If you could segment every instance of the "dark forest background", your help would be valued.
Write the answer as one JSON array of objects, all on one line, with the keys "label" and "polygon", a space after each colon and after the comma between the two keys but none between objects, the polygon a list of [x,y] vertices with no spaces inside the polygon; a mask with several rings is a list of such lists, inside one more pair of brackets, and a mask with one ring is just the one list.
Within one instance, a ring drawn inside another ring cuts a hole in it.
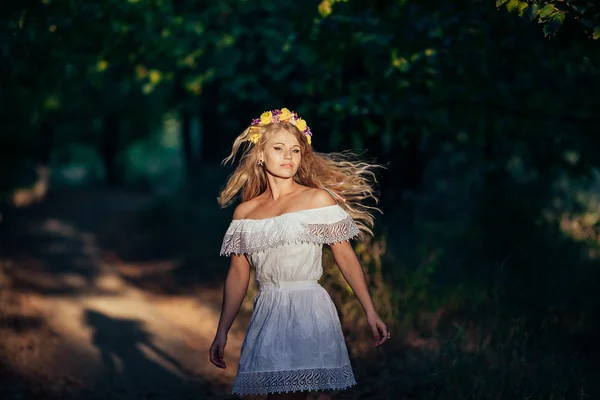
[{"label": "dark forest background", "polygon": [[[229,262],[217,254],[233,209],[220,210],[215,200],[232,168],[221,165],[237,135],[264,110],[287,107],[298,112],[314,131],[313,148],[322,152],[349,150],[387,166],[378,174],[382,214],[377,217],[374,240],[355,246],[366,270],[376,303],[397,338],[382,357],[364,349],[364,341],[370,339],[357,303],[327,254],[324,282],[338,305],[362,385],[357,389],[359,398],[482,399],[586,399],[599,397],[597,328],[600,321],[600,112],[600,7],[589,1],[395,1],[183,0],[22,0],[0,4],[0,192],[2,196],[2,252],[5,292],[47,293],[33,280],[20,287],[17,270],[28,270],[19,263],[25,256],[45,260],[46,272],[58,278],[67,272],[91,281],[95,266],[66,269],[64,261],[50,260],[44,240],[22,227],[32,220],[49,216],[95,232],[102,258],[138,263],[177,259],[177,267],[160,275],[129,282],[147,292],[173,295],[220,287]],[[13,330],[17,315],[1,319],[3,331]]]}]

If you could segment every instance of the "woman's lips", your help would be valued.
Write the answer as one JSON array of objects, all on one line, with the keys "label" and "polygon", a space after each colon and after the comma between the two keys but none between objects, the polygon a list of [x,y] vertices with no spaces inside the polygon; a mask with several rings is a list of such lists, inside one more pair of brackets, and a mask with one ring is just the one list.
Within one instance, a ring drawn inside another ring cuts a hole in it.
[{"label": "woman's lips", "polygon": [[281,164],[281,167],[287,168],[291,168],[294,167],[290,164]]}]

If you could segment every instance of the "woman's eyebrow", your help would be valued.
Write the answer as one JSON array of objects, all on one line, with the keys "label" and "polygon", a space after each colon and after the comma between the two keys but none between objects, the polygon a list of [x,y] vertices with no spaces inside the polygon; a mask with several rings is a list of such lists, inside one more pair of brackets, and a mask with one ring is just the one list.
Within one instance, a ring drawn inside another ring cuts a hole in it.
[{"label": "woman's eyebrow", "polygon": [[[273,145],[280,144],[286,146],[286,144],[282,142],[276,142],[274,143],[273,144]],[[299,144],[292,144],[294,145],[290,145],[290,147],[296,147],[294,146],[300,147]]]}]

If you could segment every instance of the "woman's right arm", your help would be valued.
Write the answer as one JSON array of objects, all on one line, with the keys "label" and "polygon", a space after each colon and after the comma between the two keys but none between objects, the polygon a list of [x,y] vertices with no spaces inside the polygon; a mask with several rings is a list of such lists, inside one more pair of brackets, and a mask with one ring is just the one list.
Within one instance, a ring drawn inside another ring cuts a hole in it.
[{"label": "woman's right arm", "polygon": [[227,335],[235,319],[247,292],[250,275],[250,265],[245,255],[232,255],[230,267],[225,283],[223,294],[223,301],[221,314],[215,338],[210,350],[210,359],[212,363],[221,368],[227,368],[223,358],[224,350],[227,339]]},{"label": "woman's right arm", "polygon": [[221,315],[217,331],[217,334],[221,333],[227,335],[246,295],[249,283],[250,273],[250,267],[248,261],[244,255],[232,255],[231,265],[225,283],[223,295],[223,303]]}]

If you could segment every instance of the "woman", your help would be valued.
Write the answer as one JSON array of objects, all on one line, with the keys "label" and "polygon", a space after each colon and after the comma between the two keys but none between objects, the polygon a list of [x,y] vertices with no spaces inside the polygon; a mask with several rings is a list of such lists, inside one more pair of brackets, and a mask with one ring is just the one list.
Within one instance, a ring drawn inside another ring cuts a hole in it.
[{"label": "woman", "polygon": [[242,347],[238,371],[233,388],[235,394],[268,394],[270,399],[304,399],[308,391],[346,388],[356,384],[336,309],[329,295],[317,282],[322,274],[322,244],[330,245],[337,264],[364,309],[378,347],[389,338],[386,326],[376,312],[369,294],[363,271],[348,240],[371,233],[374,208],[363,205],[361,201],[370,197],[375,200],[371,182],[374,177],[372,165],[352,160],[340,154],[323,155],[311,149],[312,133],[304,120],[285,108],[265,112],[237,137],[225,162],[233,161],[238,153],[242,152],[240,164],[229,179],[219,198],[221,207],[228,206],[240,191],[243,202],[234,211],[233,219],[224,237],[221,254],[232,258],[225,285],[223,307],[215,338],[210,350],[210,361],[218,367],[226,368],[223,356],[228,333],[247,291],[251,267],[254,267],[259,290],[254,302],[254,310]]}]

